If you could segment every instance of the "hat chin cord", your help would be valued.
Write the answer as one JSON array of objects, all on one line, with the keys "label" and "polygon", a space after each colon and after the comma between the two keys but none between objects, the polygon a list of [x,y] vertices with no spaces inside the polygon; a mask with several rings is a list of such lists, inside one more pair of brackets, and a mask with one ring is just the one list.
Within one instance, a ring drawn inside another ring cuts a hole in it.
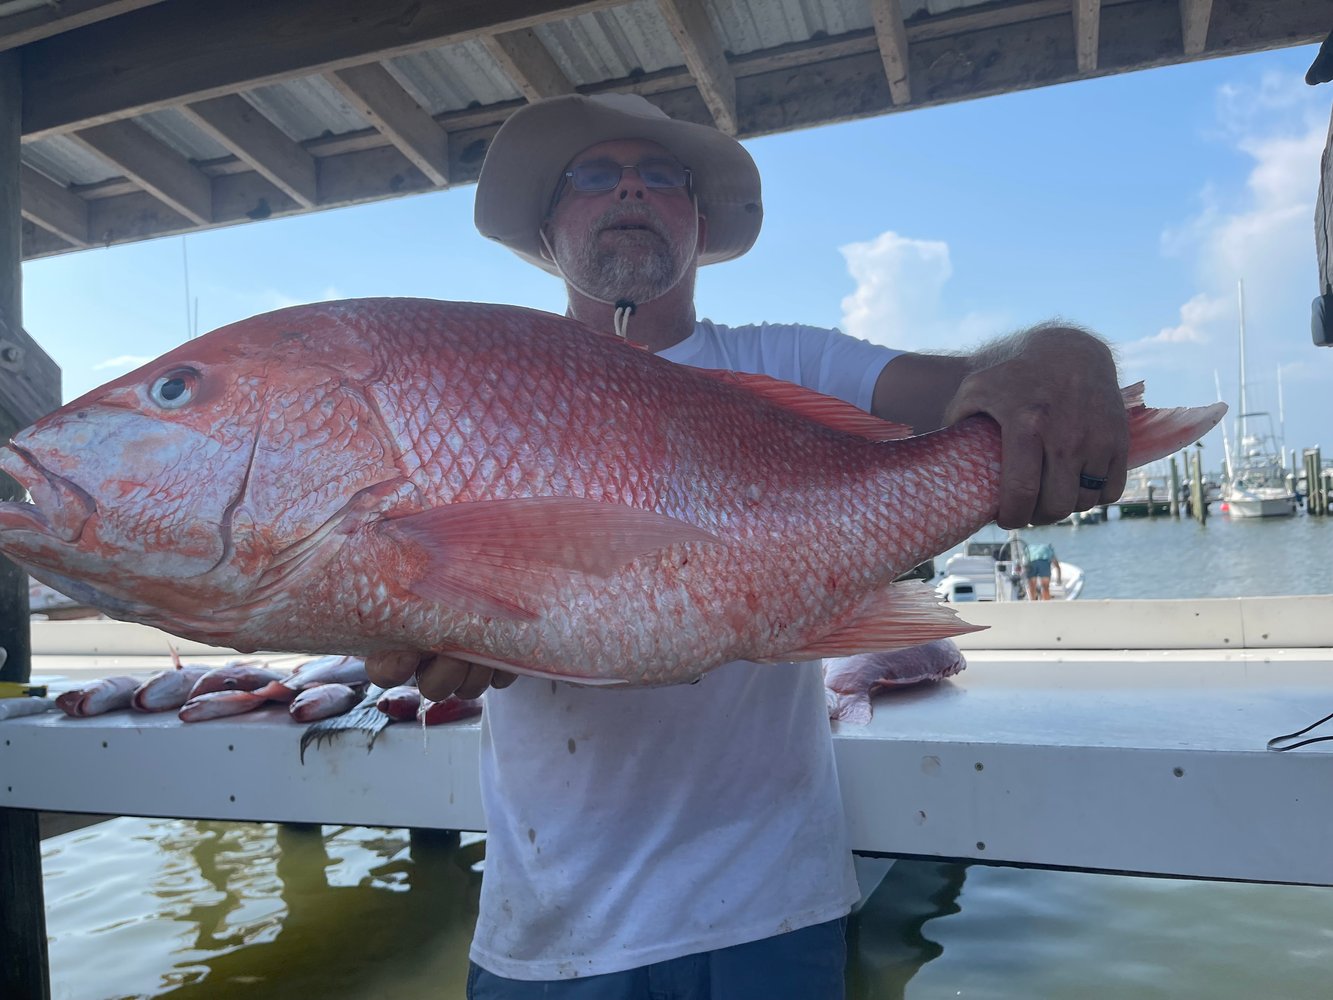
[{"label": "hat chin cord", "polygon": [[[627,340],[629,319],[635,312],[639,304],[627,298],[612,300],[594,295],[569,276],[561,264],[544,228],[539,228],[540,241],[561,278],[583,296],[597,302],[613,306],[613,328],[617,337]],[[685,262],[672,282],[658,294],[645,301],[655,301],[676,287],[684,277],[689,268],[687,263],[693,259],[698,249],[698,226],[696,221],[690,252],[684,257]],[[691,193],[691,200],[697,221],[698,213],[698,195]]]}]

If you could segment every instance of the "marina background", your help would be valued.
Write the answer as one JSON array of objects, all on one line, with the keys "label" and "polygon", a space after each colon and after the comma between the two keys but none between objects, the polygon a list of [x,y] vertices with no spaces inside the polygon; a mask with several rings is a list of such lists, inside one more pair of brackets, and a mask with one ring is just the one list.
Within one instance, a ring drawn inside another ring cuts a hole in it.
[{"label": "marina background", "polygon": [[[467,949],[482,875],[484,840],[476,835],[411,834],[406,830],[122,818],[43,842],[53,996],[73,1000],[149,997],[194,998],[328,996],[357,1000],[388,996],[463,1000]],[[1170,998],[1321,1000],[1328,996],[1328,970],[1333,962],[1333,891],[1323,888],[1213,883],[911,861],[899,862],[849,926],[848,1000],[976,998],[983,1000]],[[1321,593],[1333,590],[1333,520],[1305,515],[1234,522],[1216,514],[1204,526],[1183,518],[1119,519],[1114,512],[1105,524],[1028,529],[1024,538],[1045,540],[1089,574],[1082,599],[1219,597]],[[883,699],[875,711],[893,711],[892,699]]]}]

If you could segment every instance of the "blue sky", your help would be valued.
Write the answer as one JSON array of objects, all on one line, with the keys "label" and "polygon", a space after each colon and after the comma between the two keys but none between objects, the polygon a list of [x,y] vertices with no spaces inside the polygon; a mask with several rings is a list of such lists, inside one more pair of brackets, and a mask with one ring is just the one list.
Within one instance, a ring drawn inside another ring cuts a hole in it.
[{"label": "blue sky", "polygon": [[[1333,447],[1326,400],[1333,396],[1333,353],[1310,345],[1309,305],[1319,290],[1312,222],[1333,87],[1308,88],[1301,79],[1316,49],[1305,47],[1105,78],[748,141],[764,179],[765,227],[755,248],[739,261],[703,269],[698,286],[699,313],[721,322],[798,321],[841,328],[871,340],[916,350],[961,350],[1043,320],[1061,318],[1088,326],[1116,345],[1124,382],[1146,379],[1148,402],[1161,406],[1214,400],[1214,371],[1232,408],[1238,391],[1236,281],[1245,280],[1250,408],[1277,412],[1280,367],[1287,448]],[[188,306],[181,237],[80,252],[24,265],[24,325],[62,367],[66,400],[173,347],[187,337],[196,312],[198,333],[279,306],[338,297],[396,295],[513,303],[561,311],[561,285],[475,233],[471,221],[474,187],[460,189],[197,234],[183,241],[189,264]],[[1208,466],[1221,467],[1221,434],[1208,438]]]}]

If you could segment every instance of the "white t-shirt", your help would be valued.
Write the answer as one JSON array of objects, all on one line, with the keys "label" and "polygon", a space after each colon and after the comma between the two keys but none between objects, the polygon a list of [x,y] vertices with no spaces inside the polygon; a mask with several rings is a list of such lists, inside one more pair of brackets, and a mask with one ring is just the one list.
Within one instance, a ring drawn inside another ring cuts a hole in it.
[{"label": "white t-shirt", "polygon": [[[770,665],[734,662],[711,671],[695,684],[651,689],[601,689],[524,676],[505,689],[488,691],[481,735],[481,785],[488,826],[485,868],[471,959],[496,975],[519,980],[553,980],[609,973],[760,939],[841,917],[858,896],[837,782],[822,677],[817,663]],[[687,339],[660,354],[680,364],[765,374],[805,385],[869,409],[876,378],[896,352],[828,330],[783,324],[728,328],[703,320]]]}]

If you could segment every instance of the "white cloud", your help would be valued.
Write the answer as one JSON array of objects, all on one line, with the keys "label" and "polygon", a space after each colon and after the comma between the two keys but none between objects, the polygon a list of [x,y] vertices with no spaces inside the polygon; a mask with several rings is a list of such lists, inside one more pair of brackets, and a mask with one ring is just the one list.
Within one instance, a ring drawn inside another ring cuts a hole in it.
[{"label": "white cloud", "polygon": [[853,292],[842,300],[842,329],[850,334],[883,345],[916,350],[956,350],[959,344],[974,342],[994,333],[999,319],[974,312],[952,320],[942,313],[942,293],[953,272],[947,242],[913,239],[888,230],[869,241],[851,243],[840,248],[856,286]]},{"label": "white cloud", "polygon": [[258,296],[261,303],[261,311],[270,311],[288,307],[345,298],[337,287],[330,285],[322,291],[309,296],[295,295],[270,289],[263,292]]}]

